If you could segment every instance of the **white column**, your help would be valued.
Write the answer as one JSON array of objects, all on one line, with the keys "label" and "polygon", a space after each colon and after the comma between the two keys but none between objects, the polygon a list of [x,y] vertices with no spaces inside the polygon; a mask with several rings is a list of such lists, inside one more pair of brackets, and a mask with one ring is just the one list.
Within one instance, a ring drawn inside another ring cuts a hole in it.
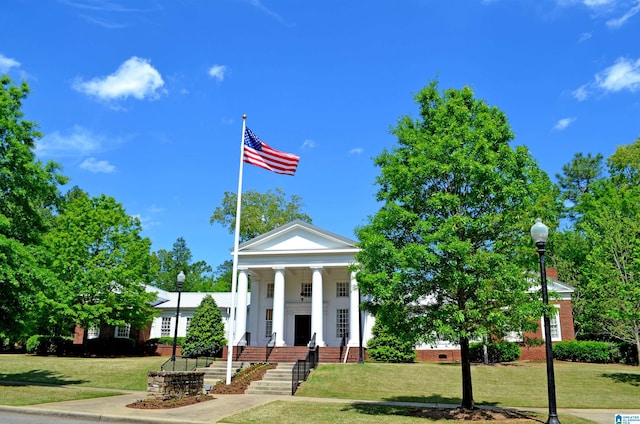
[{"label": "white column", "polygon": [[276,334],[276,346],[285,346],[284,335],[284,317],[285,295],[285,268],[274,268],[275,273],[274,278],[274,289],[272,325],[273,330]]},{"label": "white column", "polygon": [[256,275],[252,275],[249,311],[247,321],[247,329],[251,334],[251,339],[250,344],[255,346],[264,334],[260,334],[258,331],[260,318],[264,318],[264,313],[261,315],[259,314],[261,302],[260,294],[261,282],[256,280]]},{"label": "white column", "polygon": [[348,345],[354,347],[359,345],[360,326],[359,323],[359,292],[355,272],[352,272],[350,276],[350,303],[349,326],[349,338]]},{"label": "white column", "polygon": [[244,335],[246,331],[247,315],[248,278],[248,273],[247,269],[240,269],[238,277],[238,295],[236,315],[236,327],[234,345],[237,345],[240,340]]},{"label": "white column", "polygon": [[324,318],[323,315],[323,286],[322,267],[312,267],[312,306],[311,315],[312,313],[311,333],[316,335],[316,344],[319,346],[325,346],[324,340],[323,325]]}]

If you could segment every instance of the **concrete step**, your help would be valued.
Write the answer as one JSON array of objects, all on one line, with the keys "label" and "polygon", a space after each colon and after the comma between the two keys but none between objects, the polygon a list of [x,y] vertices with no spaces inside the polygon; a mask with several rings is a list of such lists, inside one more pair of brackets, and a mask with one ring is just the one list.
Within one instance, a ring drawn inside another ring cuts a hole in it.
[{"label": "concrete step", "polygon": [[271,369],[266,372],[262,380],[252,382],[245,393],[250,394],[268,394],[291,395],[292,377],[292,369],[294,364],[290,363],[279,363],[275,369]]},{"label": "concrete step", "polygon": [[[196,371],[204,372],[204,385],[214,385],[218,382],[222,380],[226,380],[227,368],[227,361],[214,361],[210,366],[196,369]],[[232,364],[231,374],[234,375],[249,364],[242,362],[237,361],[233,361]]]}]

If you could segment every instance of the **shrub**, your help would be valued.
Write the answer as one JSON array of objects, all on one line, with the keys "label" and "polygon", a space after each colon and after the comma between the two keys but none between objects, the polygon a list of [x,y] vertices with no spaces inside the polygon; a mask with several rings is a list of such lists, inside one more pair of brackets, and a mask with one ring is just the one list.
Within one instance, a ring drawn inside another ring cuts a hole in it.
[{"label": "shrub", "polygon": [[182,347],[182,355],[190,357],[203,356],[216,356],[219,351],[226,345],[226,340],[221,312],[212,296],[206,295],[202,300],[195,312],[190,325]]},{"label": "shrub", "polygon": [[408,341],[404,341],[389,332],[388,329],[378,322],[376,322],[372,331],[372,337],[367,344],[367,351],[370,357],[379,362],[403,363],[414,362],[416,357],[413,343]]},{"label": "shrub", "polygon": [[619,342],[621,343],[617,343],[618,349],[620,353],[620,363],[628,365],[638,365],[638,353],[636,344],[624,342]]},{"label": "shrub", "polygon": [[116,356],[133,355],[135,352],[135,348],[136,340],[129,338],[100,338],[96,339],[91,339],[87,341],[87,349],[88,353],[98,356]]},{"label": "shrub", "polygon": [[72,345],[72,340],[70,339],[58,336],[34,335],[27,340],[26,347],[27,354],[28,353],[39,355],[51,355],[49,354],[61,355],[66,354],[70,349]]},{"label": "shrub", "polygon": [[[518,360],[521,354],[520,346],[516,343],[504,341],[486,344],[487,347],[488,359],[490,363],[511,362]],[[480,342],[476,342],[474,343],[470,343],[470,357],[472,362],[484,362],[484,348],[483,350],[484,343]]]},{"label": "shrub", "polygon": [[40,349],[41,342],[41,338],[44,336],[38,335],[34,335],[28,338],[26,345],[26,352],[32,354],[37,354]]},{"label": "shrub", "polygon": [[558,342],[553,345],[553,350],[554,358],[560,360],[577,362],[604,363],[619,362],[621,357],[619,348],[616,344],[608,342],[592,341],[583,341],[571,340],[569,341]]},{"label": "shrub", "polygon": [[[160,345],[173,345],[174,339],[174,337],[169,336],[165,336],[153,340],[157,340],[157,344]],[[184,336],[181,336],[177,337],[177,345],[179,346],[183,346],[184,344],[185,338]]]}]

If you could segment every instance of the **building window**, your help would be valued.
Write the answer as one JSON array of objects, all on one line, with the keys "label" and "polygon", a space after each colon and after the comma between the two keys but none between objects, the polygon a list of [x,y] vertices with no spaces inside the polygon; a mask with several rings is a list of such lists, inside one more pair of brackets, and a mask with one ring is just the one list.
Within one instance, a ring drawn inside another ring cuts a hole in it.
[{"label": "building window", "polygon": [[336,285],[336,297],[348,297],[349,295],[349,283],[345,282],[338,282]]},{"label": "building window", "polygon": [[161,337],[166,337],[171,336],[171,318],[169,317],[162,317],[161,328]]},{"label": "building window", "polygon": [[273,328],[273,309],[269,308],[267,310],[266,308],[265,325],[265,337],[271,338],[270,337],[272,336]]},{"label": "building window", "polygon": [[349,329],[349,309],[337,309],[336,314],[336,337],[341,338],[344,336],[347,338]]},{"label": "building window", "polygon": [[268,283],[267,286],[267,290],[266,297],[269,298],[273,298],[274,296],[274,283]]},{"label": "building window", "polygon": [[130,324],[127,324],[123,326],[116,326],[115,329],[114,337],[117,338],[128,338],[130,334],[130,330],[131,326]]},{"label": "building window", "polygon": [[305,297],[311,297],[312,295],[312,283],[301,283],[301,291],[300,296],[304,298]]},{"label": "building window", "polygon": [[186,330],[188,333],[189,328],[191,324],[192,317],[187,317],[186,320]]},{"label": "building window", "polygon": [[88,339],[95,339],[99,337],[100,333],[100,327],[96,327],[91,327],[88,329],[87,336]]},{"label": "building window", "polygon": [[[555,314],[552,312],[549,318],[550,322],[551,337],[552,341],[560,341],[562,340],[560,323],[559,308],[557,305],[555,308]],[[544,338],[544,316],[541,321],[541,325],[543,340]]]}]

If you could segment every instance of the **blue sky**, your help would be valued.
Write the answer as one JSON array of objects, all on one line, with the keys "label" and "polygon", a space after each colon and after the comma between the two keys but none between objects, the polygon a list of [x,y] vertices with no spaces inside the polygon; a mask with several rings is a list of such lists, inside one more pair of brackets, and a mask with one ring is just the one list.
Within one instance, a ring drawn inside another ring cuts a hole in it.
[{"label": "blue sky", "polygon": [[0,16],[0,72],[29,83],[33,91],[23,107],[27,119],[37,121],[44,136],[36,145],[39,158],[60,162],[71,182],[95,196],[105,193],[123,204],[128,213],[139,217],[154,249],[170,249],[177,237],[184,237],[196,260],[204,260],[214,267],[229,258],[234,236],[208,220],[226,191],[237,191],[242,115],[247,114],[247,126],[272,147],[297,154],[302,157],[295,177],[281,176],[247,164],[244,169],[244,189],[266,190],[280,187],[288,194],[299,194],[314,224],[352,239],[355,228],[376,212],[373,158],[396,141],[389,131],[401,115],[417,116],[413,95],[437,76],[443,89],[471,86],[477,97],[505,111],[516,137],[513,144],[527,145],[539,164],[553,178],[576,152],[612,154],[617,145],[633,143],[640,134],[640,0],[406,0],[400,1],[202,0],[3,0]]}]

